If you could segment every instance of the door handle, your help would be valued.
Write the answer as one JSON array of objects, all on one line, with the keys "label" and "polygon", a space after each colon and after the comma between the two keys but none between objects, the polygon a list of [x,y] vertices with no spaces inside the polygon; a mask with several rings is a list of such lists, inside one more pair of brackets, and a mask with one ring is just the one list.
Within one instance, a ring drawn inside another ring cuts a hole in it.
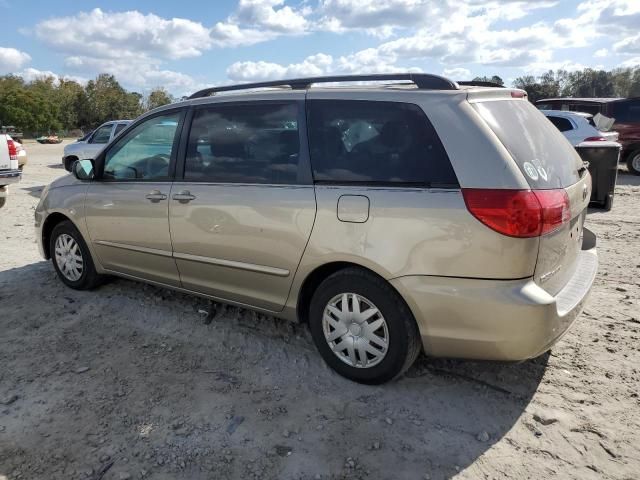
[{"label": "door handle", "polygon": [[144,197],[154,203],[160,202],[159,201],[167,199],[167,195],[162,193],[158,190],[152,190]]},{"label": "door handle", "polygon": [[181,203],[187,203],[191,201],[192,200],[196,199],[196,196],[192,195],[189,190],[184,190],[178,193],[174,194],[173,194],[172,198],[175,200],[179,201]]}]

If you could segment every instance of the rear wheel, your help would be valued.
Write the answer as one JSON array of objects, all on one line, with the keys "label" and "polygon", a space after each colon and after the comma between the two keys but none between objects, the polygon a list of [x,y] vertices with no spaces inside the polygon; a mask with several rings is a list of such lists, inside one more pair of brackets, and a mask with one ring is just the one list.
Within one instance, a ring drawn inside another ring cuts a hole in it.
[{"label": "rear wheel", "polygon": [[311,301],[309,318],[311,334],[320,353],[326,362],[339,374],[354,381],[367,384],[379,384],[396,378],[412,365],[420,351],[420,337],[416,323],[410,311],[398,293],[384,280],[366,271],[355,268],[349,268],[333,274],[323,281],[316,290]]},{"label": "rear wheel", "polygon": [[63,221],[55,226],[50,237],[49,249],[53,265],[60,279],[68,286],[74,289],[82,290],[94,288],[102,282],[102,276],[97,273],[88,248],[80,233],[70,221]]},{"label": "rear wheel", "polygon": [[631,152],[627,158],[627,164],[628,170],[632,173],[636,175],[640,175],[640,150],[636,150]]}]

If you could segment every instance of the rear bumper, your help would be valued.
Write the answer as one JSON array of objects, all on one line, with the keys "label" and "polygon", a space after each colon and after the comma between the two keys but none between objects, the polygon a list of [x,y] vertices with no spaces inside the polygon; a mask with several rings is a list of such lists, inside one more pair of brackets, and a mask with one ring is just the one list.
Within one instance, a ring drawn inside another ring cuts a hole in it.
[{"label": "rear bumper", "polygon": [[581,312],[593,284],[597,272],[598,260],[593,233],[584,228],[583,248],[579,255],[575,272],[563,289],[555,297],[549,294],[530,279],[502,281],[425,276],[411,276],[395,278],[391,281],[408,303],[418,323],[425,351],[428,355],[491,360],[523,360],[538,356],[552,347],[568,329]]},{"label": "rear bumper", "polygon": [[21,178],[21,171],[18,169],[14,170],[0,170],[0,186],[8,185],[19,182]]}]

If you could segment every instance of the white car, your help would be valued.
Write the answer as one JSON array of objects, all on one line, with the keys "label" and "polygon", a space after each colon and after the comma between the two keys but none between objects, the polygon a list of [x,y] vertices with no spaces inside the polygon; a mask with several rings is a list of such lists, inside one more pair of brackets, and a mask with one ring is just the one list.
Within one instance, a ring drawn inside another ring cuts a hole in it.
[{"label": "white car", "polygon": [[0,208],[5,205],[6,200],[7,186],[13,183],[20,181],[21,177],[21,171],[18,167],[18,152],[17,143],[8,135],[4,134],[0,134]]},{"label": "white car", "polygon": [[131,120],[118,120],[106,122],[95,130],[87,137],[65,146],[62,162],[67,171],[71,171],[71,166],[76,160],[87,159],[94,159],[101,150],[125,128],[131,123]]},{"label": "white car", "polygon": [[583,142],[600,141],[617,141],[619,133],[610,131],[601,131],[597,129],[592,115],[587,113],[569,111],[551,110],[541,110],[544,115],[557,127],[570,142],[574,147]]}]

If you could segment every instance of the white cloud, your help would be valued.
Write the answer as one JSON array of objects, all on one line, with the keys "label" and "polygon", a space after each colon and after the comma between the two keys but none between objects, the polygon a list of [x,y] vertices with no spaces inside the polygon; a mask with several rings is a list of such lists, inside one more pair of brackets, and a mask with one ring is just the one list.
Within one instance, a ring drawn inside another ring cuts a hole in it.
[{"label": "white cloud", "polygon": [[283,65],[277,63],[260,61],[256,62],[251,61],[237,62],[228,67],[226,72],[229,80],[242,82],[253,81],[260,81],[276,79],[327,75],[328,74],[352,74],[402,72],[421,72],[418,67],[399,67],[395,65],[395,57],[388,57],[380,56],[378,49],[366,49],[351,55],[343,56],[334,59],[331,55],[320,53],[305,58],[302,62]]},{"label": "white cloud", "polygon": [[88,12],[81,12],[72,16],[54,18],[38,23],[34,29],[38,38],[48,45],[66,53],[107,58],[133,58],[151,56],[174,59],[198,56],[212,45],[209,30],[200,23],[180,18],[168,20],[152,14],[145,15],[137,11],[117,12],[105,12],[98,8]]},{"label": "white cloud", "polygon": [[472,75],[470,70],[463,68],[458,67],[456,68],[448,68],[443,70],[443,76],[456,80],[464,80],[471,79]]},{"label": "white cloud", "polygon": [[14,48],[0,47],[0,74],[13,72],[31,61],[31,57],[26,53],[18,50]]},{"label": "white cloud", "polygon": [[211,35],[214,45],[221,47],[231,47],[249,45],[270,40],[281,35],[298,35],[306,33],[311,27],[306,17],[310,12],[309,8],[296,9],[284,4],[284,0],[241,0],[235,13],[228,17],[226,21],[216,23],[211,30]]},{"label": "white cloud", "polygon": [[613,48],[615,52],[623,54],[636,55],[640,54],[640,33],[636,35],[628,37],[614,44]]},{"label": "white cloud", "polygon": [[602,48],[597,50],[594,52],[594,57],[599,58],[606,57],[609,53],[608,49],[606,48]]}]

